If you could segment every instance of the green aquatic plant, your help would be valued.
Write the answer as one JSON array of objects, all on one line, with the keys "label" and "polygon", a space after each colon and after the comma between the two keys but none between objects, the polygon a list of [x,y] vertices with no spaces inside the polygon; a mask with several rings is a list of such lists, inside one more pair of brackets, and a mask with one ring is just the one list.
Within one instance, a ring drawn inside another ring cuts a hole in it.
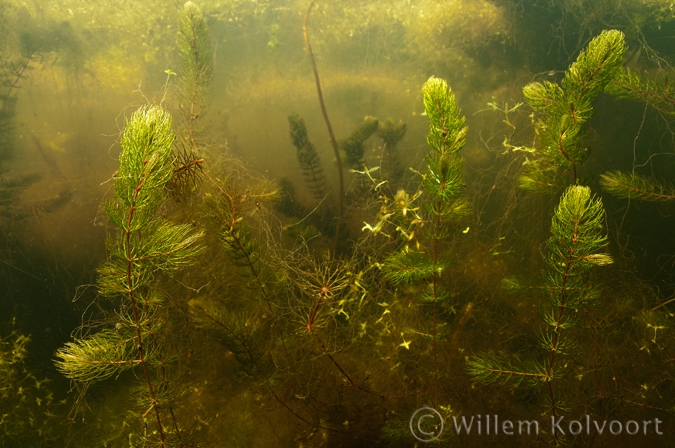
[{"label": "green aquatic plant", "polygon": [[297,151],[297,158],[307,186],[315,200],[320,201],[326,196],[326,180],[320,158],[314,146],[309,139],[304,120],[297,114],[288,116],[290,130],[291,140]]},{"label": "green aquatic plant", "polygon": [[[196,186],[200,179],[205,161],[203,157],[204,144],[200,138],[204,131],[203,123],[209,107],[213,74],[213,51],[209,29],[201,10],[195,3],[189,1],[184,4],[181,12],[178,39],[178,46],[180,54],[181,68],[178,74],[179,86],[180,111],[177,115],[180,119],[180,138],[176,139],[176,156],[174,162],[174,172],[169,185],[173,197],[178,198],[195,190]],[[170,76],[175,74],[167,69]]]},{"label": "green aquatic plant", "polygon": [[[272,406],[279,406],[295,419],[310,428],[323,427],[321,415],[330,411],[318,409],[315,402],[299,402],[295,397],[304,394],[308,385],[324,394],[330,387],[326,381],[336,371],[345,378],[351,378],[334,353],[337,338],[345,345],[350,339],[340,339],[341,334],[349,331],[355,299],[364,294],[352,283],[355,276],[352,263],[342,258],[331,258],[328,253],[317,259],[304,243],[288,252],[282,249],[268,228],[271,216],[265,214],[265,203],[271,196],[269,183],[253,177],[247,178],[243,167],[237,167],[213,178],[215,190],[205,195],[205,212],[219,241],[219,251],[226,255],[230,263],[223,266],[223,274],[236,273],[241,279],[241,294],[216,290],[209,294],[204,294],[190,301],[190,312],[193,322],[225,347],[264,395],[274,400]],[[324,358],[330,360],[331,371],[325,372],[319,361]],[[307,376],[304,365],[313,373]],[[355,380],[349,379],[351,385],[356,385]]]},{"label": "green aquatic plant", "polygon": [[361,124],[351,133],[349,137],[339,142],[339,146],[345,153],[348,166],[353,169],[362,169],[364,165],[365,143],[378,129],[379,122],[377,118],[368,115]]},{"label": "green aquatic plant", "polygon": [[669,84],[667,75],[663,75],[658,77],[653,77],[646,73],[640,73],[629,68],[621,67],[618,71],[613,80],[606,86],[605,91],[618,98],[631,100],[640,101],[657,111],[666,115],[675,115],[675,92],[673,92]]},{"label": "green aquatic plant", "polygon": [[[467,362],[468,373],[479,383],[517,386],[523,383],[533,387],[543,385],[546,389],[547,410],[550,416],[556,417],[569,407],[569,401],[555,386],[558,381],[568,376],[570,372],[568,359],[575,354],[581,341],[576,337],[574,330],[582,324],[585,309],[598,306],[600,293],[597,284],[590,281],[591,270],[596,266],[604,266],[612,263],[611,257],[600,251],[607,246],[607,237],[602,228],[604,220],[604,209],[600,199],[593,197],[589,188],[581,186],[569,186],[562,196],[551,223],[551,235],[547,242],[546,264],[543,273],[543,282],[538,285],[526,285],[514,279],[503,279],[503,286],[510,291],[536,290],[544,299],[539,310],[539,316],[546,325],[538,337],[538,344],[542,350],[542,357],[524,360],[513,354],[495,351],[472,355]],[[554,435],[557,444],[559,435]]]},{"label": "green aquatic plant", "polygon": [[[199,241],[204,235],[186,224],[174,224],[161,217],[160,209],[166,198],[166,186],[173,174],[172,151],[174,135],[171,130],[171,116],[161,108],[148,106],[139,109],[128,119],[121,140],[120,166],[115,177],[115,199],[105,202],[105,211],[117,230],[107,241],[108,259],[99,269],[98,293],[118,305],[114,324],[76,339],[57,351],[55,364],[60,372],[76,382],[91,382],[119,376],[124,370],[134,370],[145,386],[141,395],[143,416],[153,415],[155,422],[153,435],[162,446],[173,444],[182,445],[183,430],[178,427],[173,411],[174,387],[169,384],[165,369],[167,359],[162,328],[166,315],[164,294],[157,285],[159,275],[181,269],[194,263],[194,258],[204,250]],[[172,430],[165,421],[166,417],[172,421]]]},{"label": "green aquatic plant", "polygon": [[318,98],[322,112],[323,117],[330,137],[331,145],[333,149],[336,160],[339,182],[337,196],[337,216],[333,246],[333,252],[337,252],[340,236],[341,223],[343,218],[344,186],[344,176],[341,156],[338,144],[333,131],[324,102],[317,66],[309,39],[308,27],[308,23],[311,11],[316,2],[313,0],[310,4],[304,18],[302,27],[304,40],[311,64],[315,82]]},{"label": "green aquatic plant", "polygon": [[279,194],[279,200],[275,204],[275,209],[287,216],[297,218],[302,218],[306,216],[306,208],[297,200],[295,187],[291,180],[284,176],[277,182]]},{"label": "green aquatic plant", "polygon": [[181,60],[181,69],[179,73],[181,106],[184,111],[184,125],[187,131],[186,138],[192,151],[197,153],[199,135],[202,130],[199,124],[207,113],[210,100],[211,88],[213,77],[213,52],[209,28],[200,8],[193,2],[189,1],[184,4],[180,19],[178,44]]},{"label": "green aquatic plant", "polygon": [[653,202],[665,202],[675,200],[675,188],[663,184],[656,179],[647,177],[634,173],[627,173],[620,171],[612,171],[601,175],[600,183],[602,188],[611,194],[620,198]]},{"label": "green aquatic plant", "polygon": [[384,121],[379,121],[376,133],[383,143],[382,147],[381,162],[382,176],[389,181],[389,185],[392,190],[395,190],[397,184],[402,178],[404,171],[401,166],[397,149],[398,144],[406,134],[407,128],[406,124],[402,121],[397,122],[391,118]]},{"label": "green aquatic plant", "polygon": [[[433,403],[438,409],[439,399],[440,367],[438,358],[440,334],[438,330],[439,306],[452,295],[442,284],[443,273],[448,264],[441,241],[448,239],[452,234],[449,223],[471,212],[463,195],[462,160],[458,153],[464,145],[468,129],[465,125],[465,119],[456,103],[455,96],[444,80],[432,77],[423,85],[424,107],[431,126],[426,141],[432,150],[425,156],[426,166],[424,171],[419,173],[421,182],[420,193],[411,196],[401,189],[393,199],[381,194],[383,205],[375,225],[366,224],[365,229],[377,234],[394,223],[394,218],[400,215],[401,222],[396,222],[396,228],[405,242],[403,247],[387,257],[381,265],[382,272],[390,282],[413,284],[423,280],[426,286],[418,299],[429,306],[429,329],[418,333],[431,341],[433,396]],[[422,224],[427,224],[423,235],[416,235],[414,230]],[[421,194],[424,198],[416,207],[412,204]]]},{"label": "green aquatic plant", "polygon": [[[627,68],[621,68],[615,78],[606,87],[607,92],[618,98],[643,102],[648,106],[667,117],[675,114],[675,96],[669,84],[667,75],[659,77],[653,77],[646,73],[640,73]],[[675,199],[675,189],[671,186],[667,186],[656,179],[644,176],[634,172],[628,173],[617,170],[602,174],[600,182],[603,189],[613,195],[622,198],[653,202],[666,202]]]},{"label": "green aquatic plant", "polygon": [[31,337],[14,329],[8,333],[0,334],[0,446],[42,446],[46,443],[54,443],[57,436],[55,429],[59,404],[55,401],[53,388],[48,379],[39,377],[27,364]]},{"label": "green aquatic plant", "polygon": [[215,190],[204,195],[204,207],[207,218],[211,221],[222,248],[233,265],[238,268],[237,273],[244,278],[252,279],[251,288],[257,292],[261,301],[266,307],[270,316],[274,315],[272,308],[273,295],[268,286],[270,273],[266,257],[262,254],[265,250],[252,230],[247,220],[262,209],[262,202],[276,200],[277,192],[268,181],[252,176],[246,176],[244,167],[232,164],[222,177],[214,177],[206,173]]},{"label": "green aquatic plant", "polygon": [[287,264],[290,279],[301,297],[299,302],[309,304],[306,308],[299,313],[303,316],[301,321],[309,333],[316,332],[317,328],[325,327],[327,322],[341,316],[349,319],[349,315],[345,310],[348,304],[354,275],[352,261],[348,259],[335,258],[331,259],[325,257],[320,259],[307,255]]},{"label": "green aquatic plant", "polygon": [[587,134],[586,122],[594,112],[593,101],[618,74],[625,54],[624,34],[616,30],[604,31],[589,43],[566,72],[560,85],[547,81],[528,84],[522,90],[527,103],[534,112],[537,139],[533,153],[533,159],[527,165],[519,180],[520,188],[537,193],[553,194],[564,190],[567,186],[577,184],[579,180],[577,168],[584,163],[590,154],[590,150],[582,144]]}]

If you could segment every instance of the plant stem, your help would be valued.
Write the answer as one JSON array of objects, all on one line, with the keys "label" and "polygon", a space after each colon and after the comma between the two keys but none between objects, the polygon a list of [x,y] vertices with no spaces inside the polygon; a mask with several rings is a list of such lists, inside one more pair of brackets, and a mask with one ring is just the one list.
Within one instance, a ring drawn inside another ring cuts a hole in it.
[{"label": "plant stem", "polygon": [[140,181],[135,188],[135,190],[130,209],[125,230],[125,255],[127,263],[126,275],[128,294],[132,307],[134,320],[137,336],[137,348],[141,365],[143,370],[149,392],[156,417],[158,431],[160,438],[161,444],[165,446],[165,437],[158,406],[154,390],[145,359],[138,309],[134,292],[134,283],[132,277],[132,267],[136,260],[132,252],[131,243],[131,226],[136,208],[135,205],[139,194],[145,182],[145,177],[141,177]]},{"label": "plant stem", "polygon": [[561,153],[565,158],[572,166],[573,172],[573,184],[576,185],[577,183],[577,174],[576,165],[571,159],[564,149],[562,142],[563,138],[563,134],[558,135],[558,148]]},{"label": "plant stem", "polygon": [[[573,262],[573,258],[575,250],[574,246],[579,240],[578,232],[579,233],[580,216],[575,216],[572,241],[573,245],[569,250],[562,280],[560,302],[556,321],[556,325],[551,343],[551,349],[549,359],[546,366],[547,387],[549,395],[552,416],[555,418],[557,414],[556,410],[557,406],[553,390],[551,377],[560,333],[560,323],[562,320],[565,309],[566,295],[566,285]],[[558,438],[557,434],[554,440],[557,442]]]},{"label": "plant stem", "polygon": [[[193,153],[196,153],[197,147],[195,136],[195,125],[196,115],[195,110],[197,91],[199,84],[200,73],[197,69],[190,97],[189,124],[188,130]],[[195,67],[199,67],[199,50],[196,43],[197,37],[195,31],[194,26],[191,26],[192,38],[190,45],[192,47]]]},{"label": "plant stem", "polygon": [[337,219],[333,252],[334,256],[337,252],[342,216],[343,205],[344,187],[343,171],[340,152],[332,128],[323,99],[319,76],[316,64],[311,47],[307,29],[307,25],[310,14],[315,1],[312,1],[308,9],[303,22],[303,35],[311,63],[315,81],[318,97],[324,120],[326,124],[337,163],[339,179],[339,187],[338,204]]},{"label": "plant stem", "polygon": [[433,341],[434,366],[435,382],[435,409],[438,409],[438,382],[439,384],[438,369],[437,342],[437,308],[438,298],[437,287],[438,275],[435,269],[437,265],[439,232],[441,223],[440,207],[442,206],[441,199],[437,199],[437,210],[434,229],[433,248],[433,263],[434,271],[432,279],[434,305],[433,316],[433,327],[432,331]]},{"label": "plant stem", "polygon": [[337,430],[327,427],[319,425],[315,425],[307,419],[296,412],[286,403],[282,400],[274,390],[272,386],[272,380],[259,363],[259,359],[254,353],[248,343],[248,340],[242,337],[238,334],[226,323],[202,309],[202,313],[215,324],[221,327],[235,339],[236,339],[246,352],[249,359],[255,367],[258,372],[264,377],[269,390],[274,398],[288,411],[297,418],[309,426],[334,432],[341,433],[345,432]]}]

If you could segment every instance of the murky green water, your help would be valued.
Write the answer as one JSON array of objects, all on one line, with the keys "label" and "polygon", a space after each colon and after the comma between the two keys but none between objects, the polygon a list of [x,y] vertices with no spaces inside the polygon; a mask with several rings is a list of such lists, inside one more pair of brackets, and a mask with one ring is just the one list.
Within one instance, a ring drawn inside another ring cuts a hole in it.
[{"label": "murky green water", "polygon": [[298,1],[105,2],[0,0],[0,447],[252,447],[545,446],[673,446],[674,320],[673,164],[675,100],[671,87],[675,17],[672,2],[484,0]]}]

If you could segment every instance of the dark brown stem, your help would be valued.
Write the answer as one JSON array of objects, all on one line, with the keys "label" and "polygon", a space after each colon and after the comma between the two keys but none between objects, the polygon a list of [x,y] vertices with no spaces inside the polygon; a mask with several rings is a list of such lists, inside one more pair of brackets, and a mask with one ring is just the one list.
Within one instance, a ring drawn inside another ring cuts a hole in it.
[{"label": "dark brown stem", "polygon": [[201,72],[198,68],[200,67],[199,62],[199,52],[197,46],[197,39],[194,24],[191,20],[190,22],[192,35],[192,39],[190,45],[192,48],[192,53],[194,57],[194,65],[196,69],[195,78],[194,80],[190,97],[189,124],[189,128],[188,130],[193,153],[196,153],[197,145],[195,137],[195,131],[194,127],[196,118],[196,114],[195,110],[197,91],[200,79]]},{"label": "dark brown stem", "polygon": [[[328,351],[324,343],[320,342],[323,351],[333,363],[336,367],[349,382],[351,386],[355,386],[355,383],[342,367],[340,366],[334,358]],[[317,338],[318,340],[318,335]]]},{"label": "dark brown stem", "polygon": [[206,161],[202,158],[198,158],[200,159],[193,160],[187,163],[185,163],[181,165],[173,170],[174,174],[179,174],[184,171],[188,170],[193,167],[199,167],[201,170],[201,165]]},{"label": "dark brown stem", "polygon": [[343,205],[344,185],[343,172],[341,158],[337,142],[335,138],[323,99],[319,76],[316,64],[311,47],[307,29],[307,25],[311,10],[315,2],[313,0],[308,9],[303,22],[303,33],[304,39],[310,59],[313,71],[318,97],[325,123],[327,127],[337,164],[339,179],[339,186],[338,205],[336,229],[333,250],[333,254],[337,253],[342,216]]}]

